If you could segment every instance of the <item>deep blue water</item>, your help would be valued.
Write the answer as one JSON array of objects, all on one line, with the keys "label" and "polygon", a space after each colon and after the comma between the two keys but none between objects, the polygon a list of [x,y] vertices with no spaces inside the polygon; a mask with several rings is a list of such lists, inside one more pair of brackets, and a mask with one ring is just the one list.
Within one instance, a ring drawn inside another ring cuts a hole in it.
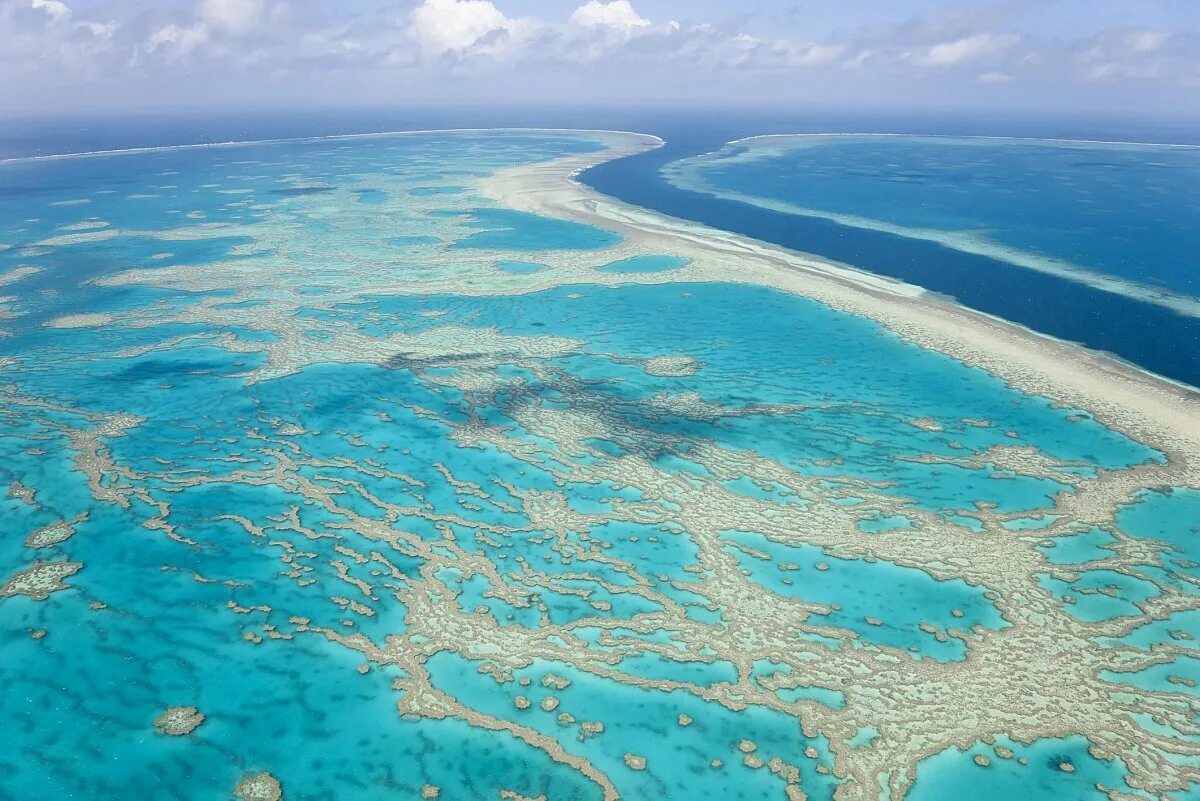
[{"label": "deep blue water", "polygon": [[827,258],[918,285],[954,298],[963,304],[1059,338],[1109,352],[1159,374],[1200,387],[1200,320],[1165,308],[988,257],[967,253],[934,242],[844,225],[826,219],[793,215],[674,187],[658,171],[674,161],[718,148],[713,135],[694,131],[672,139],[659,150],[603,164],[584,173],[583,180],[592,187],[630,203]]},{"label": "deep blue water", "polygon": [[668,174],[678,185],[749,202],[776,204],[780,210],[924,238],[1029,265],[1084,270],[1130,282],[1129,290],[1165,291],[1196,298],[1200,292],[1200,149],[1191,147],[959,137],[881,136],[766,137],[729,145],[717,153],[678,162]]}]

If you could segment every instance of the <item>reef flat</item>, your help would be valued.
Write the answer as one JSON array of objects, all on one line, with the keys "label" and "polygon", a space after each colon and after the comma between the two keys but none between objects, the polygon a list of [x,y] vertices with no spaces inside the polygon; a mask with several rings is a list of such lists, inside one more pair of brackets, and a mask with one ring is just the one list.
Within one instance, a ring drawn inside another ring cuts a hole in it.
[{"label": "reef flat", "polygon": [[1112,799],[1187,797],[1200,781],[1195,645],[1200,634],[1200,403],[1194,393],[1119,362],[970,311],[906,285],[615,202],[572,180],[585,166],[656,146],[652,137],[607,132],[486,131],[424,133],[168,150],[0,165],[19,193],[0,199],[0,274],[8,275],[0,352],[0,583],[1,790],[6,797],[589,799],[929,799],[961,796]]}]

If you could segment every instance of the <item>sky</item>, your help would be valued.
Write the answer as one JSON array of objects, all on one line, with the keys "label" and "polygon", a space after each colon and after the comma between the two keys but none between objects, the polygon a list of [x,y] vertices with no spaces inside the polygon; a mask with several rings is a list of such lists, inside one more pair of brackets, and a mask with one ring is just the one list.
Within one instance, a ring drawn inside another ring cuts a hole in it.
[{"label": "sky", "polygon": [[791,107],[1056,110],[1200,115],[1200,0],[591,0],[0,0],[0,114],[196,108],[384,106],[549,103]]}]

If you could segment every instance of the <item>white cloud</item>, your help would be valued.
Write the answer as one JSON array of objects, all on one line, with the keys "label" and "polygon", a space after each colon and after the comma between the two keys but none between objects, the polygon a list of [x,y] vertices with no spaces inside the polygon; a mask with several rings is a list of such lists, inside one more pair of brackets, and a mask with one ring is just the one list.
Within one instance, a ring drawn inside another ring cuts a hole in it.
[{"label": "white cloud", "polygon": [[163,54],[168,57],[185,58],[209,39],[208,28],[202,21],[186,27],[170,24],[154,30],[135,56],[135,63],[137,55]]},{"label": "white cloud", "polygon": [[262,20],[264,9],[264,0],[201,0],[198,7],[198,17],[213,28],[237,35],[243,35],[257,28]]},{"label": "white cloud", "polygon": [[636,30],[649,27],[651,22],[638,14],[628,0],[612,0],[606,3],[599,0],[588,0],[587,3],[575,9],[569,20],[570,24],[592,28],[609,28],[628,35]]},{"label": "white cloud", "polygon": [[72,12],[70,8],[59,0],[31,0],[31,7],[34,9],[40,9],[57,21],[63,20],[71,16]]},{"label": "white cloud", "polygon": [[1082,79],[1091,82],[1111,82],[1123,80],[1145,81],[1171,75],[1186,80],[1189,73],[1196,74],[1200,61],[1195,58],[1197,43],[1179,35],[1173,36],[1161,31],[1137,29],[1103,32],[1091,39],[1075,56]]},{"label": "white cloud", "polygon": [[950,41],[936,44],[914,57],[914,62],[926,66],[947,66],[989,55],[1016,44],[1020,38],[1014,35],[1003,35],[988,33],[980,33]]},{"label": "white cloud", "polygon": [[980,85],[1008,83],[1022,90],[1012,97],[1074,97],[1068,87],[1088,88],[1088,98],[1117,97],[1126,85],[1155,88],[1137,97],[1178,97],[1178,108],[1194,107],[1200,79],[1200,33],[1186,29],[1112,28],[1074,37],[1062,31],[1054,38],[1017,24],[1009,12],[1021,2],[1002,2],[991,15],[959,7],[890,24],[842,28],[810,40],[764,16],[656,23],[639,14],[634,0],[572,0],[563,19],[505,14],[511,0],[384,0],[347,4],[303,0],[0,0],[0,109],[128,99],[186,84],[222,101],[293,97],[306,85],[317,102],[370,102],[378,98],[503,97],[508,93],[557,99],[604,95],[774,100],[808,98],[862,105],[937,90],[938,97],[970,99]]},{"label": "white cloud", "polygon": [[425,0],[409,16],[409,29],[422,50],[427,53],[437,55],[449,52],[462,54],[478,45],[489,43],[498,34],[502,34],[512,26],[511,22],[490,0]]},{"label": "white cloud", "polygon": [[102,39],[111,39],[117,30],[119,25],[115,22],[101,23],[87,21],[76,22],[76,27],[87,31],[95,37]]},{"label": "white cloud", "polygon": [[[29,0],[28,7],[34,10],[39,10],[48,16],[52,24],[64,22],[72,18],[74,13],[72,9],[60,0]],[[68,29],[82,30],[99,39],[111,39],[118,27],[117,23],[113,22],[101,23],[92,21],[82,20],[71,24]]]},{"label": "white cloud", "polygon": [[1168,35],[1161,31],[1139,31],[1132,33],[1129,37],[1129,48],[1132,52],[1139,53],[1147,53],[1159,51],[1168,39]]},{"label": "white cloud", "polygon": [[1012,76],[1006,73],[998,71],[989,71],[979,74],[976,80],[982,84],[1002,84],[1012,82]]},{"label": "white cloud", "polygon": [[797,66],[818,66],[831,64],[839,60],[846,53],[847,47],[840,45],[811,44],[803,46],[790,48],[788,62]]}]

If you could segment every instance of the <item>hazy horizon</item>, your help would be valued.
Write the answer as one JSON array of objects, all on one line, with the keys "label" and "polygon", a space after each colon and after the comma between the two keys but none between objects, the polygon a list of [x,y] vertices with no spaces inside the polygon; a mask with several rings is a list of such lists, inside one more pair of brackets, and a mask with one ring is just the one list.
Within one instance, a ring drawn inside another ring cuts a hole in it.
[{"label": "hazy horizon", "polygon": [[1200,8],[1192,0],[1003,2],[974,0],[841,3],[756,0],[733,7],[710,0],[686,3],[675,0],[447,0],[347,2],[335,10],[311,0],[173,0],[166,2],[83,0],[0,0],[0,35],[7,46],[0,58],[0,99],[8,116],[190,110],[334,108],[579,103],[605,105],[784,109],[797,106],[853,111],[920,109],[1180,116],[1200,106]]}]

